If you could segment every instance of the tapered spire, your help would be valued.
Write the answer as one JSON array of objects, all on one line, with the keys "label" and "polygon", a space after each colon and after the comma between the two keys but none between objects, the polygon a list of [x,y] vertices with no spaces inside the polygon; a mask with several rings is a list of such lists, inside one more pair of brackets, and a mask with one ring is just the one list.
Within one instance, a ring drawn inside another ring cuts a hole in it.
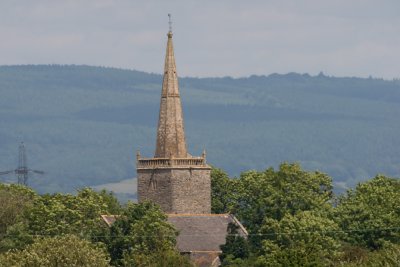
[{"label": "tapered spire", "polygon": [[173,46],[172,37],[173,35],[170,23],[170,29],[167,35],[168,37],[165,61],[163,82],[161,96],[159,119],[158,125],[155,158],[167,158],[171,157],[178,158],[185,158],[189,156],[187,152],[184,129],[183,116],[179,90],[179,89]]}]

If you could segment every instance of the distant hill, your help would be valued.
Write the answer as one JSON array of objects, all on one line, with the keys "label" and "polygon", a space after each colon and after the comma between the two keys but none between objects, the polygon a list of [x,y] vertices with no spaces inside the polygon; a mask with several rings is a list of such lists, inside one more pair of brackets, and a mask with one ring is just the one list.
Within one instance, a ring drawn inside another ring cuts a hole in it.
[{"label": "distant hill", "polygon": [[[381,173],[396,177],[400,177],[400,82],[369,78],[337,78],[323,75],[313,76],[306,74],[289,73],[284,75],[276,74],[235,79],[230,77],[218,78],[181,78],[180,84],[185,120],[187,142],[192,155],[200,155],[203,149],[207,149],[208,162],[237,176],[243,171],[251,169],[261,170],[278,164],[283,161],[298,161],[307,169],[326,172],[333,177],[337,185],[352,186],[357,182]],[[155,129],[157,122],[162,76],[137,71],[89,66],[30,65],[26,66],[0,66],[0,171],[16,168],[18,143],[25,140],[30,167],[46,171],[47,175],[30,177],[30,184],[40,192],[71,191],[76,187],[101,185],[135,177],[135,153],[138,148],[143,156],[153,156],[155,144]],[[1,176],[0,181],[15,181],[14,176]]]}]

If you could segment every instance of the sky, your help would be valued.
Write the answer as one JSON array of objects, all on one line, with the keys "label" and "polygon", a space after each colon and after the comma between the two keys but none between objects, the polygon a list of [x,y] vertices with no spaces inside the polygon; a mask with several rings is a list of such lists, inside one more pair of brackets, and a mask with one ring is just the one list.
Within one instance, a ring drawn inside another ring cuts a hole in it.
[{"label": "sky", "polygon": [[168,28],[168,13],[172,14],[175,54],[179,76],[208,77],[263,75],[294,72],[316,75],[320,72],[330,76],[341,76],[374,77],[387,79],[400,78],[400,1],[396,0],[296,0],[290,1],[182,0],[156,1],[114,0],[0,0],[0,65],[33,64],[81,64],[131,69],[162,74]]}]

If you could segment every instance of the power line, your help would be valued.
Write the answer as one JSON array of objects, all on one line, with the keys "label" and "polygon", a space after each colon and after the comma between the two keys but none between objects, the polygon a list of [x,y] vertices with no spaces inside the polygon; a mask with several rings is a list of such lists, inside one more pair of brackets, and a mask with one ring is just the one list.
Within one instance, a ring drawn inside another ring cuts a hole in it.
[{"label": "power line", "polygon": [[[277,232],[262,234],[261,233],[249,234],[246,236],[267,236],[286,235],[309,234],[319,233],[320,234],[334,234],[341,233],[362,232],[366,232],[387,231],[391,231],[395,232],[400,231],[400,227],[394,227],[390,228],[379,228],[351,229],[343,230],[321,231],[297,231],[281,232]],[[37,233],[33,234],[24,234],[24,236],[39,237],[47,236],[49,237],[62,235],[71,234],[79,235],[79,233],[72,233],[50,234]],[[207,234],[201,233],[203,234],[178,234],[178,236],[199,236],[197,237],[206,236],[214,236],[220,233],[211,233]],[[93,235],[87,234],[87,236],[92,237],[104,237],[127,236],[125,235]],[[155,234],[153,235],[134,235],[137,237],[150,237],[154,236],[159,237],[160,235]],[[238,234],[227,234],[224,236],[242,236],[244,235]],[[20,235],[10,235],[6,234],[5,237],[16,237]],[[176,236],[174,235],[161,235],[166,237],[171,236]]]}]

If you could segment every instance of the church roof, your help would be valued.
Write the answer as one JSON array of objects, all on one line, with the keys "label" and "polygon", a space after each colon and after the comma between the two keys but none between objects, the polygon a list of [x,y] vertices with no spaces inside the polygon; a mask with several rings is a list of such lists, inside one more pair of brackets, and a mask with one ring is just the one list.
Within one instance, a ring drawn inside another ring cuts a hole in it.
[{"label": "church roof", "polygon": [[157,137],[155,158],[187,158],[188,156],[184,130],[183,115],[180,96],[175,60],[172,37],[173,35],[170,29],[167,35],[168,37],[164,69],[163,83],[162,87]]},{"label": "church roof", "polygon": [[110,227],[111,227],[111,226],[116,220],[119,216],[120,215],[101,215],[102,218],[105,223]]},{"label": "church roof", "polygon": [[177,239],[177,244],[179,252],[205,252],[220,251],[220,245],[225,244],[226,237],[228,233],[228,224],[231,223],[236,224],[239,228],[239,234],[242,236],[247,236],[247,231],[233,215],[229,214],[168,214],[168,220],[179,232]]},{"label": "church roof", "polygon": [[[167,214],[169,223],[170,223],[178,230],[179,234],[177,238],[177,247],[180,252],[187,253],[195,253],[199,254],[206,253],[219,252],[221,251],[220,246],[225,244],[227,233],[228,235],[228,224],[232,223],[238,226],[238,234],[246,238],[248,234],[246,230],[236,218],[236,217],[230,214]],[[102,219],[110,226],[116,221],[118,215],[101,215]]]}]

